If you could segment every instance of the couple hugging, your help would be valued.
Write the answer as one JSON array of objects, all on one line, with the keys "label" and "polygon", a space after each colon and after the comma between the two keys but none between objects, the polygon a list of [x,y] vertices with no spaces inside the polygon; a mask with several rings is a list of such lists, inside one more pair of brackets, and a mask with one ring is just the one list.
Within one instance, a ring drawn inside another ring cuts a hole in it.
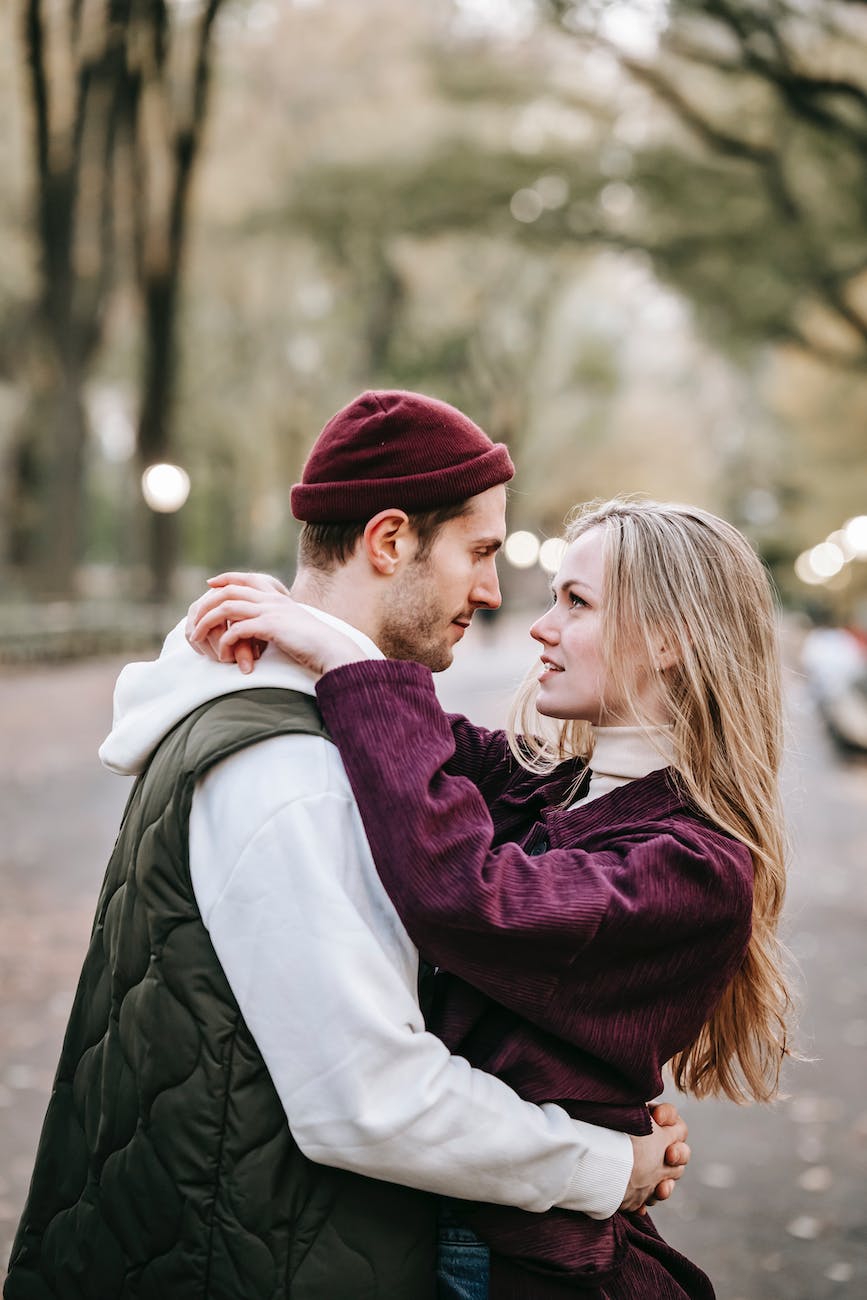
[{"label": "couple hugging", "polygon": [[509,453],[454,407],[416,393],[365,392],[325,425],[290,500],[303,527],[293,590],[264,575],[222,574],[168,638],[159,659],[123,670],[102,762],[136,778],[106,875],[4,1289],[5,1300],[509,1300],[578,1297],[643,1300],[713,1297],[709,1279],[660,1237],[645,1207],[670,1195],[689,1157],[685,1127],[671,1106],[652,1108],[667,1062],[678,1086],[698,1096],[772,1097],[785,1047],[786,992],[775,938],[785,878],[779,805],[780,686],[773,603],[763,565],[734,527],[698,508],[616,500],[574,514],[550,607],[530,628],[540,656],[518,699],[512,731],[488,731],[439,708],[430,672],[446,669],[475,611],[499,606],[496,554],[503,541]]}]

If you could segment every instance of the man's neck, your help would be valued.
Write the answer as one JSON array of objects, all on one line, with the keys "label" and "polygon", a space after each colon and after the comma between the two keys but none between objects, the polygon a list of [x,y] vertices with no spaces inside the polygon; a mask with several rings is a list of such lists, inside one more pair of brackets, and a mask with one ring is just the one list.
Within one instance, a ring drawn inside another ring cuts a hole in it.
[{"label": "man's neck", "polygon": [[378,630],[378,625],[354,577],[350,575],[346,566],[342,566],[332,574],[323,574],[315,570],[304,568],[298,570],[290,590],[292,597],[298,601],[329,614],[354,627],[376,643]]}]

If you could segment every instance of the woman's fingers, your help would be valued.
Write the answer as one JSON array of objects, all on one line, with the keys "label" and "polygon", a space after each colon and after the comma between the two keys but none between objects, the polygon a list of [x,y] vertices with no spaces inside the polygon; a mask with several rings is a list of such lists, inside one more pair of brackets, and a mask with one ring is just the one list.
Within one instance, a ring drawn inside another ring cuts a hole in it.
[{"label": "woman's fingers", "polygon": [[203,603],[199,609],[191,612],[187,630],[187,637],[192,642],[206,638],[212,629],[229,620],[257,615],[262,612],[268,599],[264,594],[254,597],[250,592],[240,588],[226,588],[227,593],[242,593],[228,595],[215,602]]},{"label": "woman's fingers", "polygon": [[[225,600],[265,601],[276,597],[289,598],[288,590],[280,580],[270,575],[233,571],[220,574],[208,580],[210,589],[189,607],[185,628],[185,636],[191,647],[199,653],[218,658],[217,643],[219,638],[213,635],[218,623],[211,615]],[[252,668],[252,660],[245,650],[239,661],[247,672]],[[262,647],[252,653],[252,657],[257,659]],[[232,615],[224,614],[218,617],[226,618]]]},{"label": "woman's fingers", "polygon": [[259,617],[264,611],[263,605],[248,599],[233,598],[221,601],[213,608],[202,612],[196,617],[190,640],[200,641],[207,638],[214,629],[223,630],[228,622],[236,623],[247,619]]},{"label": "woman's fingers", "polygon": [[[222,662],[238,661],[234,646],[252,640],[274,643],[284,654],[312,672],[317,673],[365,657],[352,640],[307,612],[288,595],[266,586],[253,587],[248,584],[227,581],[225,585],[215,587],[190,608],[186,629],[187,638],[193,646],[207,647],[206,653]],[[252,666],[246,649],[239,658],[243,671],[248,672]],[[227,578],[235,575],[219,575]]]},{"label": "woman's fingers", "polygon": [[258,573],[231,571],[219,574],[207,580],[208,585],[213,588],[219,588],[231,585],[241,585],[267,592],[277,592],[288,596],[288,590],[280,580],[270,575]]},{"label": "woman's fingers", "polygon": [[234,660],[241,672],[246,676],[253,671],[255,659],[258,658],[257,647],[258,643],[250,639],[245,639],[235,644],[233,650]]},{"label": "woman's fingers", "polygon": [[188,642],[196,652],[220,662],[236,662],[245,675],[252,671],[255,660],[261,656],[265,642],[244,636],[227,650],[221,649],[221,638],[231,620],[260,613],[264,603],[274,599],[277,592],[275,587],[255,588],[245,583],[232,583],[207,592],[190,606],[185,625],[185,635]]},{"label": "woman's fingers", "polygon": [[185,625],[185,637],[195,647],[197,627],[201,619],[220,604],[232,592],[241,597],[251,598],[252,594],[251,589],[239,586],[230,589],[226,588],[207,592],[190,605]]},{"label": "woman's fingers", "polygon": [[[687,1143],[682,1141],[674,1142],[667,1150],[665,1158],[667,1165],[681,1167],[681,1173],[683,1168],[687,1165],[691,1157],[691,1149]],[[678,1172],[677,1176],[681,1176]]]},{"label": "woman's fingers", "polygon": [[231,623],[222,631],[217,643],[220,662],[232,662],[235,658],[235,647],[240,643],[249,643],[256,639],[262,640],[266,639],[262,634],[265,630],[264,619],[250,616]]}]

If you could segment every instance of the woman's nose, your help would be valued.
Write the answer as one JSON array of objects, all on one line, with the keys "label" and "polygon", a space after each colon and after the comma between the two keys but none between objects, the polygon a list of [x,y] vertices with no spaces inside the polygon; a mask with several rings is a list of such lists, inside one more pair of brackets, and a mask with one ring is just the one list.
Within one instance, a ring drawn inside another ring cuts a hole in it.
[{"label": "woman's nose", "polygon": [[553,616],[554,610],[548,610],[530,627],[530,636],[543,644],[552,644],[557,638],[556,624]]}]

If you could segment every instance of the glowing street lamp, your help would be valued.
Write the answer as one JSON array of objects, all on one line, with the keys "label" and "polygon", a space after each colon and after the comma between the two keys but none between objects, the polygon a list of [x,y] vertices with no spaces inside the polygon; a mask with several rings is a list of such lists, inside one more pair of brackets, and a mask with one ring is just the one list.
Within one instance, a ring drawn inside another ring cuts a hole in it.
[{"label": "glowing street lamp", "polygon": [[839,529],[828,535],[825,541],[838,547],[844,557],[846,564],[856,557],[856,552],[850,542],[845,530]]},{"label": "glowing street lamp", "polygon": [[539,553],[539,562],[541,566],[548,574],[555,574],[559,568],[567,546],[565,539],[557,537],[547,539],[542,543]]},{"label": "glowing street lamp", "polygon": [[520,530],[509,535],[506,540],[504,550],[507,561],[514,567],[520,569],[529,569],[538,561],[540,550],[540,541],[532,532]]},{"label": "glowing street lamp", "polygon": [[867,515],[861,515],[850,519],[844,526],[843,531],[847,543],[856,558],[867,558]]},{"label": "glowing street lamp", "polygon": [[800,554],[794,564],[794,568],[796,575],[801,582],[807,585],[820,585],[826,580],[816,572],[812,565],[811,556],[811,552],[807,551]]},{"label": "glowing street lamp", "polygon": [[815,546],[809,552],[811,566],[814,571],[821,579],[826,580],[836,576],[845,565],[845,557],[842,551],[835,543],[826,541]]},{"label": "glowing street lamp", "polygon": [[152,511],[162,514],[171,514],[177,512],[185,503],[189,495],[191,484],[190,478],[186,471],[179,466],[167,463],[158,463],[148,467],[143,473],[141,482],[142,492],[146,503]]}]

